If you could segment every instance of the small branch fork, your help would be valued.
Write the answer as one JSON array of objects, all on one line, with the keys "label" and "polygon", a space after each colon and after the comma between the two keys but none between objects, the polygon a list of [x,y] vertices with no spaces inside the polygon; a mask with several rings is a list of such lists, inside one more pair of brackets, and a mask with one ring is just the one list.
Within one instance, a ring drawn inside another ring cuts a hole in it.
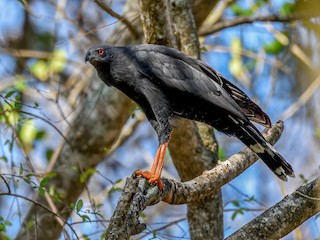
[{"label": "small branch fork", "polygon": [[[111,219],[107,230],[106,239],[127,239],[131,236],[142,232],[146,227],[145,223],[140,223],[139,218],[141,212],[148,206],[153,205],[161,201],[171,204],[184,204],[198,201],[213,193],[218,189],[239,175],[254,163],[259,158],[250,150],[247,148],[234,155],[211,170],[203,172],[203,174],[190,181],[184,182],[174,181],[176,180],[161,178],[164,185],[163,191],[159,191],[157,186],[149,183],[143,178],[134,175],[128,178],[116,209]],[[283,122],[279,121],[271,128],[265,129],[263,133],[264,137],[273,145],[280,137],[284,128]]]}]

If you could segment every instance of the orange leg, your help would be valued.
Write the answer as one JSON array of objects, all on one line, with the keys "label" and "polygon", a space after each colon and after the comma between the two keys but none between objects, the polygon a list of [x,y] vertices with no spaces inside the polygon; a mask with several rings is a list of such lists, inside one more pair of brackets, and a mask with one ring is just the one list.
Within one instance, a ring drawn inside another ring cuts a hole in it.
[{"label": "orange leg", "polygon": [[164,163],[164,159],[166,151],[168,145],[168,141],[167,143],[161,144],[158,149],[150,172],[148,171],[143,171],[137,170],[134,172],[138,175],[140,175],[146,179],[149,180],[150,184],[154,182],[158,184],[159,190],[163,190],[163,185],[160,178]]}]

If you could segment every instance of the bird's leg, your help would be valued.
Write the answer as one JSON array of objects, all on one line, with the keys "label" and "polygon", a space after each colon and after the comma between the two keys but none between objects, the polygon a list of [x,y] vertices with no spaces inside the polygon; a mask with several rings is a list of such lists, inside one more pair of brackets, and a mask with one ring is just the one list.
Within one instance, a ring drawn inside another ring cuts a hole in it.
[{"label": "bird's leg", "polygon": [[164,163],[164,159],[166,151],[168,145],[168,141],[167,143],[161,144],[158,149],[150,172],[148,171],[142,171],[138,170],[134,173],[143,177],[148,180],[149,180],[150,184],[154,182],[158,184],[159,190],[163,190],[163,183],[162,183],[160,178],[162,170]]}]

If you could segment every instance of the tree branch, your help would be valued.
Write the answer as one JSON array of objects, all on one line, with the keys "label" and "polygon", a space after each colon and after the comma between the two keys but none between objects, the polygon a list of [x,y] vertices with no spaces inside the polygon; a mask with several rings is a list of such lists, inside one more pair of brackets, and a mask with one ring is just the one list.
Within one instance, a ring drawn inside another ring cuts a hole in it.
[{"label": "tree branch", "polygon": [[[183,204],[200,201],[213,193],[225,184],[233,179],[244,171],[255,162],[259,158],[250,150],[247,148],[234,155],[216,167],[209,171],[205,171],[202,175],[186,182],[179,182],[174,180],[161,178],[164,184],[164,190],[159,193],[158,186],[150,185],[144,178],[133,176],[127,179],[126,185],[123,192],[116,209],[111,219],[107,232],[106,239],[128,239],[133,234],[139,233],[145,229],[145,225],[140,223],[139,218],[140,214],[146,207],[162,201],[172,204]],[[263,132],[264,137],[273,145],[279,139],[284,127],[283,122],[280,121],[271,128],[267,129]]]},{"label": "tree branch", "polygon": [[226,239],[227,240],[248,239],[246,240],[257,239],[279,239],[289,233],[308,219],[320,211],[320,179],[319,178],[306,185],[302,186],[293,193],[287,196],[281,201],[257,217]]},{"label": "tree branch", "polygon": [[134,37],[136,40],[139,36],[138,30],[137,32],[135,28],[129,21],[128,21],[126,17],[122,16],[114,11],[113,10],[109,5],[102,0],[95,0],[95,1],[97,4],[98,5],[111,16],[118,19],[119,20],[125,25],[127,26],[127,27]]},{"label": "tree branch", "polygon": [[267,16],[258,16],[242,17],[238,17],[234,19],[226,20],[221,21],[213,25],[213,27],[209,29],[203,29],[203,30],[199,32],[199,36],[204,36],[216,33],[226,28],[237,26],[242,24],[246,24],[256,22],[290,22],[296,20],[303,19],[301,18],[306,18],[306,16],[300,15],[291,15],[285,16],[273,15],[269,15]]}]

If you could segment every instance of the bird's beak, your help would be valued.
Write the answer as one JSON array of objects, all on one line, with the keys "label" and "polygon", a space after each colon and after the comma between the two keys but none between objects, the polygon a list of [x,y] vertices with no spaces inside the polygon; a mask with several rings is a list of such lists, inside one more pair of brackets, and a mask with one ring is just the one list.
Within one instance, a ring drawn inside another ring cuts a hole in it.
[{"label": "bird's beak", "polygon": [[85,57],[85,62],[90,61],[92,58],[90,51],[89,53],[88,51]]}]

